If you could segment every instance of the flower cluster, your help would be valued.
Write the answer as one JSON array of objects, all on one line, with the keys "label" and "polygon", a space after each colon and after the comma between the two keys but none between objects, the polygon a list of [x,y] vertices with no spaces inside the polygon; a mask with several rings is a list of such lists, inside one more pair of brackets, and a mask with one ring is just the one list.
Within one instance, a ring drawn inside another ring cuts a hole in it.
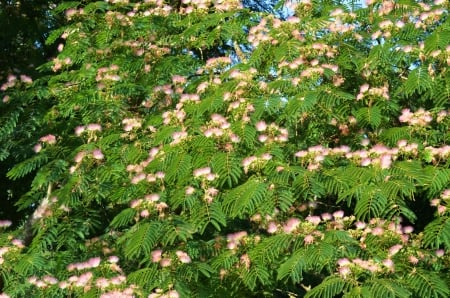
[{"label": "flower cluster", "polygon": [[29,76],[25,75],[20,75],[20,81],[17,76],[10,74],[7,78],[7,82],[1,85],[0,90],[1,91],[6,91],[7,89],[15,87],[19,82],[21,82],[25,84],[31,84],[33,81]]},{"label": "flower cluster", "polygon": [[[159,263],[161,267],[167,267],[171,265],[172,263],[172,258],[168,253],[164,253],[163,250],[159,249],[151,252],[151,261],[154,263]],[[189,255],[185,252],[180,250],[176,250],[175,254],[179,262],[185,264],[191,263],[191,259]]]},{"label": "flower cluster", "polygon": [[430,205],[437,208],[437,212],[439,216],[441,216],[450,212],[450,189],[447,189],[442,192],[440,197],[435,199],[431,200]]},{"label": "flower cluster", "polygon": [[139,221],[139,217],[143,218],[147,218],[151,215],[157,212],[159,217],[161,218],[165,216],[165,212],[168,206],[165,202],[160,202],[160,195],[155,193],[156,194],[150,194],[146,195],[142,198],[134,200],[130,203],[130,207],[137,210],[138,212],[135,218],[136,221]]},{"label": "flower cluster", "polygon": [[214,138],[221,141],[224,143],[232,142],[230,143],[236,143],[240,142],[240,138],[230,129],[231,125],[226,118],[219,114],[212,114],[211,117],[211,121],[207,123],[207,125],[202,127],[203,134],[208,138]]},{"label": "flower cluster", "polygon": [[389,100],[390,96],[389,95],[389,87],[387,82],[381,87],[372,87],[368,84],[366,83],[360,86],[360,91],[356,98],[357,100],[361,100],[367,97],[372,98],[383,98],[387,100]]},{"label": "flower cluster", "polygon": [[245,231],[240,231],[235,233],[229,234],[227,236],[227,248],[231,250],[235,250],[236,249],[244,242],[245,242],[245,238],[247,237],[247,232]]},{"label": "flower cluster", "polygon": [[57,57],[55,58],[54,58],[52,62],[53,62],[52,69],[53,72],[56,72],[62,69],[63,67],[68,66],[72,64],[72,60],[70,57],[62,58]]},{"label": "flower cluster", "polygon": [[96,81],[99,82],[116,81],[120,81],[121,79],[119,75],[117,73],[119,69],[118,65],[113,64],[112,66],[99,68],[97,71]]},{"label": "flower cluster", "polygon": [[263,143],[267,144],[276,143],[283,143],[288,141],[288,130],[284,128],[279,127],[277,124],[273,123],[267,125],[265,121],[258,121],[255,126],[257,131],[262,133],[258,136],[258,140]]},{"label": "flower cluster", "polygon": [[50,134],[45,136],[44,136],[39,139],[40,143],[36,144],[33,148],[33,151],[37,153],[39,153],[42,149],[42,145],[45,144],[52,145],[56,144],[56,138],[54,135]]},{"label": "flower cluster", "polygon": [[427,126],[433,119],[431,112],[427,111],[422,108],[420,108],[415,112],[411,112],[410,109],[404,109],[402,110],[402,114],[399,118],[399,122],[406,123],[411,126]]},{"label": "flower cluster", "polygon": [[142,120],[137,118],[126,118],[122,120],[122,124],[124,125],[124,131],[128,132],[134,129],[140,128],[142,125]]},{"label": "flower cluster", "polygon": [[255,156],[251,156],[247,157],[242,160],[242,165],[244,169],[244,172],[247,173],[251,170],[258,171],[262,169],[267,163],[267,161],[271,160],[273,156],[268,153],[264,153],[259,156],[260,157]]}]

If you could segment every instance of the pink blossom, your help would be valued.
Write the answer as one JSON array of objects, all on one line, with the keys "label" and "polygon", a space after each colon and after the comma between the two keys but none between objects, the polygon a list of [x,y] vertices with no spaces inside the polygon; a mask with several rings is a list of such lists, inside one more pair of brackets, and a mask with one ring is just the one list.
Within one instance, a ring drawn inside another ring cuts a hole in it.
[{"label": "pink blossom", "polygon": [[276,232],[278,228],[277,227],[276,223],[274,222],[269,222],[267,229],[267,232],[270,234],[272,234]]},{"label": "pink blossom", "polygon": [[111,255],[108,259],[108,262],[113,264],[118,263],[119,259],[119,257],[113,255],[112,257]]},{"label": "pink blossom", "polygon": [[435,251],[436,256],[439,257],[443,257],[445,253],[443,249],[439,249]]},{"label": "pink blossom", "polygon": [[321,220],[320,216],[313,216],[309,215],[311,216],[306,217],[306,220],[314,225],[318,225],[321,221]]},{"label": "pink blossom", "polygon": [[56,137],[54,135],[50,134],[45,136],[44,136],[39,139],[41,142],[51,144],[55,144],[56,142]]},{"label": "pink blossom", "polygon": [[203,167],[205,168],[201,168],[194,170],[193,174],[195,178],[196,177],[205,176],[211,173],[211,168],[209,167]]},{"label": "pink blossom", "polygon": [[151,254],[152,262],[155,263],[160,262],[162,258],[162,250],[154,250],[156,251],[152,251]]},{"label": "pink blossom", "polygon": [[304,238],[304,241],[305,245],[309,245],[313,243],[314,243],[314,236],[310,235],[306,235]]},{"label": "pink blossom", "polygon": [[340,275],[344,278],[346,278],[350,273],[351,275],[351,271],[349,267],[340,267],[338,270]]},{"label": "pink blossom", "polygon": [[90,131],[101,131],[102,129],[101,125],[100,124],[92,123],[93,124],[88,124],[86,127],[87,130]]},{"label": "pink blossom", "polygon": [[393,270],[394,266],[394,262],[390,259],[385,259],[387,260],[383,260],[383,262],[382,262],[384,266],[391,270]]},{"label": "pink blossom", "polygon": [[171,265],[171,259],[167,258],[162,258],[164,259],[161,259],[160,263],[161,267],[167,267]]},{"label": "pink blossom", "polygon": [[411,256],[408,257],[409,262],[415,265],[416,264],[420,261],[419,260],[417,257],[411,255]]},{"label": "pink blossom", "polygon": [[388,255],[391,257],[399,252],[403,246],[399,244],[392,246],[389,250]]},{"label": "pink blossom", "polygon": [[336,219],[343,218],[344,216],[344,211],[340,210],[337,210],[339,211],[335,211],[333,214],[333,217]]},{"label": "pink blossom", "polygon": [[20,75],[20,79],[22,82],[28,84],[30,84],[34,81],[28,76],[24,75]]},{"label": "pink blossom", "polygon": [[140,216],[143,218],[145,218],[149,217],[150,213],[149,210],[145,209],[140,212]]},{"label": "pink blossom", "polygon": [[182,251],[176,251],[176,254],[179,259],[181,263],[190,263],[191,261],[191,259],[187,253]]},{"label": "pink blossom", "polygon": [[[0,228],[4,228],[8,227],[12,225],[12,222],[9,220],[0,220]],[[0,254],[1,256],[1,252]]]},{"label": "pink blossom", "polygon": [[33,147],[33,151],[36,153],[39,153],[42,149],[42,145],[39,143],[37,144]]},{"label": "pink blossom", "polygon": [[380,165],[382,169],[386,169],[390,168],[392,162],[391,155],[387,154],[383,154],[380,158]]},{"label": "pink blossom", "polygon": [[99,257],[96,257],[92,258],[88,260],[88,264],[91,268],[95,268],[99,266],[101,261],[101,258]]},{"label": "pink blossom", "polygon": [[195,188],[191,186],[188,186],[185,191],[186,196],[187,195],[191,195],[195,192]]},{"label": "pink blossom", "polygon": [[105,278],[101,277],[96,280],[96,286],[101,289],[107,288],[110,284],[109,280],[108,280]]},{"label": "pink blossom", "polygon": [[372,229],[372,234],[376,236],[379,236],[383,234],[384,233],[384,229],[381,227],[376,227]]},{"label": "pink blossom", "polygon": [[152,194],[145,195],[145,199],[150,202],[155,202],[159,200],[160,199],[160,195],[156,193]]},{"label": "pink blossom", "polygon": [[105,157],[104,156],[100,149],[95,149],[92,153],[94,159],[101,160]]},{"label": "pink blossom", "polygon": [[284,232],[286,233],[290,233],[296,229],[300,223],[300,220],[297,218],[290,218],[288,220],[283,227]]}]

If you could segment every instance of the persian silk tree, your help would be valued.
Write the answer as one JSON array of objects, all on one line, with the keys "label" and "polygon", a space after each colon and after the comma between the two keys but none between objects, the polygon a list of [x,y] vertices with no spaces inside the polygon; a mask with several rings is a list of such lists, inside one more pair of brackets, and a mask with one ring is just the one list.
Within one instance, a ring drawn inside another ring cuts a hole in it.
[{"label": "persian silk tree", "polygon": [[11,179],[34,175],[32,186],[16,205],[31,213],[18,229],[8,228],[9,222],[0,221],[0,270],[4,297],[350,297],[448,297],[450,293],[450,171],[449,167],[450,29],[447,0],[427,1],[368,1],[366,7],[353,11],[338,1],[291,1],[279,6],[285,15],[250,12],[237,1],[199,0],[167,1],[143,1],[67,2],[55,9],[66,14],[68,25],[53,32],[47,43],[60,42],[58,56],[39,68],[51,74],[33,82],[11,77],[2,87],[4,108],[20,114],[24,106],[35,106],[37,121],[25,123],[34,130],[32,134],[16,133],[21,123],[0,129],[0,139],[19,137],[36,153],[8,171]]}]

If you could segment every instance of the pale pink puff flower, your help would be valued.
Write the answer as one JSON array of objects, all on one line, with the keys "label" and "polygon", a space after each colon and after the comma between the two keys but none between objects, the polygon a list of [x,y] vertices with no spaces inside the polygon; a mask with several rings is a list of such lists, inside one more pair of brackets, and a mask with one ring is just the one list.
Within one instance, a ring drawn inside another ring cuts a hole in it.
[{"label": "pale pink puff flower", "polygon": [[101,277],[96,280],[96,287],[102,289],[107,288],[110,284],[109,280],[105,278]]},{"label": "pale pink puff flower", "polygon": [[[0,220],[0,228],[4,228],[8,227],[12,225],[12,222],[9,220]],[[1,248],[0,251],[0,256],[2,255],[1,252]]]},{"label": "pale pink puff flower", "polygon": [[350,273],[351,275],[351,271],[349,267],[340,267],[338,270],[340,275],[344,278],[346,278]]},{"label": "pale pink puff flower", "polygon": [[99,266],[101,261],[101,258],[99,257],[93,257],[95,258],[90,258],[87,263],[91,268],[95,268]]},{"label": "pale pink puff flower", "polygon": [[30,84],[34,81],[31,78],[31,77],[24,75],[20,75],[20,79],[22,82],[28,84]]},{"label": "pale pink puff flower", "polygon": [[51,144],[55,144],[56,142],[56,137],[54,135],[50,134],[45,136],[44,136],[39,139],[41,142]]},{"label": "pale pink puff flower", "polygon": [[379,236],[383,234],[384,233],[384,229],[380,227],[376,227],[372,229],[372,235]]},{"label": "pale pink puff flower", "polygon": [[309,222],[314,225],[318,225],[321,221],[321,220],[320,216],[310,216],[312,215],[308,216],[307,215],[306,220]]},{"label": "pale pink puff flower", "polygon": [[265,131],[267,127],[267,125],[264,121],[260,121],[255,124],[256,130],[262,132],[260,131]]},{"label": "pale pink puff flower", "polygon": [[160,263],[161,267],[169,267],[171,264],[171,259],[167,258],[162,258],[164,259],[161,259]]},{"label": "pale pink puff flower", "polygon": [[383,260],[382,264],[389,269],[392,270],[394,269],[394,262],[390,259],[385,259],[387,260]]},{"label": "pale pink puff flower", "polygon": [[76,286],[82,287],[86,285],[90,281],[93,276],[93,273],[91,272],[86,272],[82,274],[81,274],[78,278],[75,283]]},{"label": "pale pink puff flower", "polygon": [[195,192],[195,188],[191,186],[188,186],[185,191],[186,196],[187,195],[191,195]]},{"label": "pale pink puff flower", "polygon": [[186,263],[191,263],[191,259],[187,253],[181,251],[177,251],[176,253],[181,263],[188,264]]},{"label": "pale pink puff flower", "polygon": [[75,129],[75,133],[78,137],[79,136],[85,131],[85,126],[77,126]]},{"label": "pale pink puff flower", "polygon": [[179,293],[175,290],[172,290],[167,293],[167,298],[178,298],[180,297]]},{"label": "pale pink puff flower", "polygon": [[119,257],[115,256],[111,256],[108,258],[108,262],[112,264],[118,263],[119,259]]},{"label": "pale pink puff flower", "polygon": [[131,201],[130,206],[130,208],[136,209],[135,208],[139,207],[142,202],[142,200],[138,200],[140,199]]},{"label": "pale pink puff flower", "polygon": [[203,167],[205,168],[200,168],[193,171],[194,178],[195,177],[205,176],[211,173],[211,168],[209,167]]},{"label": "pale pink puff flower", "polygon": [[399,244],[393,246],[389,249],[388,254],[391,257],[398,253],[402,248],[403,246]]},{"label": "pale pink puff flower", "polygon": [[157,263],[161,261],[162,257],[162,250],[154,250],[156,251],[152,251],[151,254],[152,261],[153,263]]},{"label": "pale pink puff flower", "polygon": [[270,234],[272,234],[276,232],[278,228],[277,227],[276,223],[274,222],[269,222],[267,229],[267,232]]},{"label": "pale pink puff flower", "polygon": [[248,255],[249,254],[243,254],[240,259],[240,263],[243,264],[246,269],[249,269],[251,264],[251,261]]},{"label": "pale pink puff flower", "polygon": [[137,175],[132,178],[131,183],[134,184],[138,184],[138,183],[146,178],[146,174],[145,173],[141,173]]},{"label": "pale pink puff flower", "polygon": [[445,253],[443,249],[439,249],[435,251],[436,256],[439,257],[443,257]]},{"label": "pale pink puff flower", "polygon": [[169,207],[168,206],[165,202],[161,202],[157,204],[155,205],[157,206],[155,206],[158,211],[161,212],[165,209]]},{"label": "pale pink puff flower", "polygon": [[126,277],[122,275],[117,275],[119,276],[115,276],[110,279],[111,283],[111,284],[115,285],[119,285],[123,283],[126,279]]},{"label": "pale pink puff flower", "polygon": [[140,214],[140,215],[142,218],[146,218],[150,216],[150,214],[149,210],[145,209],[146,210],[142,210]]},{"label": "pale pink puff flower", "polygon": [[42,149],[42,145],[39,143],[37,144],[33,147],[33,151],[36,153],[39,153]]},{"label": "pale pink puff flower", "polygon": [[308,152],[303,150],[301,151],[299,151],[295,153],[295,156],[301,158],[306,157],[308,154]]},{"label": "pale pink puff flower", "polygon": [[447,210],[446,206],[442,205],[439,205],[437,209],[438,214],[441,215]]},{"label": "pale pink puff flower", "polygon": [[408,257],[409,262],[413,264],[414,265],[416,265],[419,261],[420,260],[416,257],[411,255],[411,256]]},{"label": "pale pink puff flower", "polygon": [[445,200],[448,199],[450,199],[450,189],[447,189],[443,191],[441,195],[441,198]]},{"label": "pale pink puff flower", "polygon": [[332,219],[332,215],[331,214],[326,212],[326,213],[321,214],[321,217],[323,221],[328,221]]},{"label": "pale pink puff flower", "polygon": [[58,281],[55,277],[51,276],[45,276],[43,279],[43,281],[47,283],[48,284],[53,285],[58,283]]},{"label": "pale pink puff flower", "polygon": [[13,245],[19,248],[23,248],[25,247],[22,240],[18,239],[13,239],[11,242]]},{"label": "pale pink puff flower", "polygon": [[92,153],[94,159],[101,160],[105,157],[104,156],[100,149],[95,149]]},{"label": "pale pink puff flower", "polygon": [[218,175],[211,173],[209,174],[208,174],[205,176],[208,181],[212,181],[216,179],[218,176]]},{"label": "pale pink puff flower", "polygon": [[159,171],[155,173],[155,177],[159,179],[164,179],[165,177],[165,173],[160,171]]},{"label": "pale pink puff flower", "polygon": [[297,218],[290,218],[285,224],[283,227],[284,232],[286,233],[290,233],[296,229],[300,223],[300,220]]},{"label": "pale pink puff flower", "polygon": [[351,262],[346,258],[342,258],[338,260],[337,263],[340,267],[347,266],[351,264]]},{"label": "pale pink puff flower", "polygon": [[335,211],[333,214],[333,216],[335,219],[339,219],[344,217],[344,211],[340,210],[337,210],[339,211]]},{"label": "pale pink puff flower", "polygon": [[390,168],[390,167],[392,163],[392,156],[388,154],[383,154],[380,158],[380,165],[382,169],[386,169]]},{"label": "pale pink puff flower", "polygon": [[154,202],[158,201],[160,199],[160,195],[156,193],[153,194],[145,195],[145,198],[147,201]]},{"label": "pale pink puff flower", "polygon": [[403,233],[408,234],[412,233],[414,230],[415,229],[411,226],[407,226],[403,227]]},{"label": "pale pink puff flower", "polygon": [[310,235],[306,235],[304,238],[304,241],[305,245],[309,245],[313,243],[314,243],[314,236]]},{"label": "pale pink puff flower", "polygon": [[101,131],[102,129],[101,125],[100,124],[92,123],[90,125],[89,123],[86,127],[87,130],[90,131]]}]

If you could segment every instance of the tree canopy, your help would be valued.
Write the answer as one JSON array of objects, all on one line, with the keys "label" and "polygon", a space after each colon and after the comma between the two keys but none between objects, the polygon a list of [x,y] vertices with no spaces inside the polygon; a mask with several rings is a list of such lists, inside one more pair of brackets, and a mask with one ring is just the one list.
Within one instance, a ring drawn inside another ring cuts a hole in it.
[{"label": "tree canopy", "polygon": [[15,205],[27,215],[15,222],[0,220],[0,297],[402,297],[448,297],[450,293],[450,170],[449,166],[450,84],[450,24],[447,0],[425,1],[367,1],[364,8],[341,1],[319,0],[282,1],[272,9],[247,10],[238,0],[128,1],[127,0],[64,2],[50,12],[64,15],[66,24],[54,29],[45,42],[57,49],[56,55],[38,67],[37,77],[11,72],[1,84],[0,162],[13,155],[16,163],[7,173],[8,180],[32,181]]}]

